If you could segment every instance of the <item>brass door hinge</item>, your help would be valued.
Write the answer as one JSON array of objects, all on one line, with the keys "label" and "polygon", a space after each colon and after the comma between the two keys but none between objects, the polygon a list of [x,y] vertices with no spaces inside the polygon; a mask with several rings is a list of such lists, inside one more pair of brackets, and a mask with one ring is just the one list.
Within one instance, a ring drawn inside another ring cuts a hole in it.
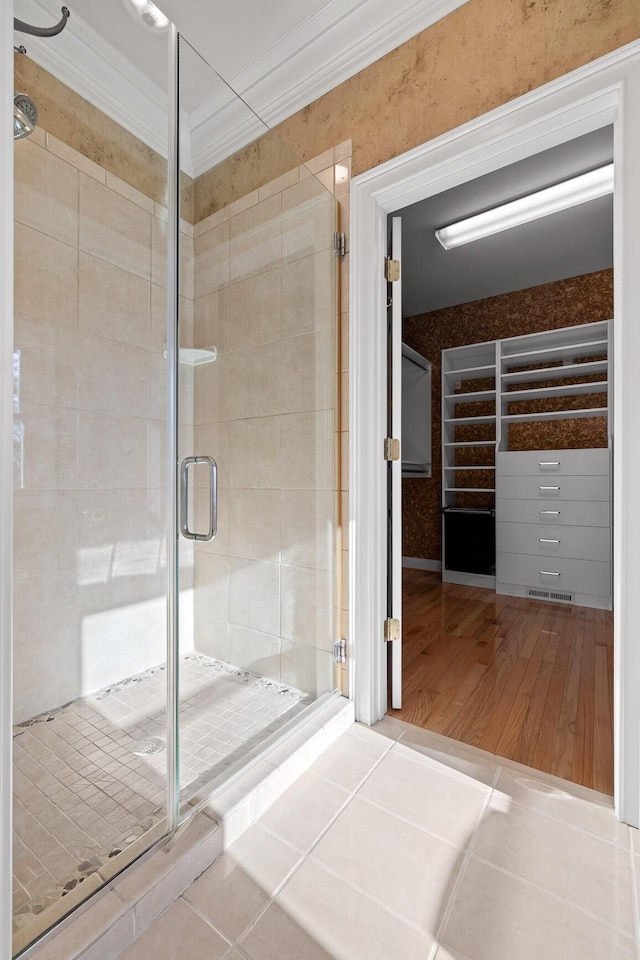
[{"label": "brass door hinge", "polygon": [[387,437],[384,441],[384,457],[385,461],[398,461],[400,458],[400,442],[398,439]]},{"label": "brass door hinge", "polygon": [[387,618],[384,622],[384,638],[385,642],[394,642],[400,640],[400,623],[399,619],[391,618]]},{"label": "brass door hinge", "polygon": [[385,260],[385,278],[387,282],[397,282],[400,278],[400,261],[387,257]]}]

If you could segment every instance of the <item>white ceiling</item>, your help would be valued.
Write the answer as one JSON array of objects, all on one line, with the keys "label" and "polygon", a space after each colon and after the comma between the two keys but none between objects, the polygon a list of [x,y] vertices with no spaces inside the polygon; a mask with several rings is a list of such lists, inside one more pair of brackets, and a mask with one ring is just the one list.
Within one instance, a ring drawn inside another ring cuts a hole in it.
[{"label": "white ceiling", "polygon": [[478,241],[445,252],[435,237],[435,229],[603,165],[613,158],[612,127],[606,127],[402,209],[395,216],[402,216],[402,283],[403,315],[407,317],[608,268],[613,264],[613,196],[601,198]]},{"label": "white ceiling", "polygon": [[[467,1],[462,0],[351,0],[199,0],[158,0],[158,5],[200,55],[184,56],[181,89],[184,133],[190,142],[191,156],[185,158],[184,169],[196,176],[263,132],[264,124],[275,125]],[[70,0],[71,18],[61,36],[45,40],[16,34],[16,42],[26,44],[30,56],[158,151],[166,154],[167,33],[153,32],[131,17],[126,0]],[[58,21],[61,3],[56,0],[14,0],[15,14],[23,20],[44,25]]]}]

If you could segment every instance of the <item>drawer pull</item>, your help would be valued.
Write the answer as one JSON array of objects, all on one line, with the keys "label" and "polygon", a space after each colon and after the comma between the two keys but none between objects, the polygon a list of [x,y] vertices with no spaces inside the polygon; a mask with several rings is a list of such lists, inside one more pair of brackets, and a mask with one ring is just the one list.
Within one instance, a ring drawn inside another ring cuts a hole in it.
[{"label": "drawer pull", "polygon": [[560,515],[561,512],[558,510],[539,510],[539,515]]},{"label": "drawer pull", "polygon": [[557,485],[559,486],[539,486],[539,490],[544,491],[551,490],[555,491],[559,491],[561,486]]},{"label": "drawer pull", "polygon": [[546,538],[539,538],[539,542],[542,543],[551,543],[558,544],[562,543],[560,539]]},{"label": "drawer pull", "polygon": [[561,572],[556,572],[543,570],[539,570],[539,574],[542,575],[558,577],[561,576]]},{"label": "drawer pull", "polygon": [[560,461],[544,461],[540,462],[538,462],[539,467],[552,466],[558,466],[560,465]]}]

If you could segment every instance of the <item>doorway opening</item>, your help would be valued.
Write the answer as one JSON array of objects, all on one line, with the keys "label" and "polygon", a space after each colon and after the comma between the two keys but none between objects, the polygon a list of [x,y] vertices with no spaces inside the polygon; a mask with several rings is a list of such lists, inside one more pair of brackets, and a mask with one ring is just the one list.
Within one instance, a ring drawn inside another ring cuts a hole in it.
[{"label": "doorway opening", "polygon": [[607,126],[395,211],[402,234],[402,558],[393,556],[393,565],[402,564],[402,700],[392,693],[389,714],[439,734],[605,793],[613,795],[613,634],[611,558],[611,460],[613,425],[613,199],[612,192],[452,249],[444,249],[434,233],[439,228],[612,164],[614,128]]}]

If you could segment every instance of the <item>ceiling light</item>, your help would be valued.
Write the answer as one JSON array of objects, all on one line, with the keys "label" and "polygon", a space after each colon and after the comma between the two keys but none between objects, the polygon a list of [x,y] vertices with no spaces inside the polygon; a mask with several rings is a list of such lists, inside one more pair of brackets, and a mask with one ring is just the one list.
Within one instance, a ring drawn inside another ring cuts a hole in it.
[{"label": "ceiling light", "polygon": [[604,166],[547,188],[436,230],[435,236],[445,250],[465,244],[549,215],[571,207],[613,193],[613,162]]},{"label": "ceiling light", "polygon": [[125,0],[125,4],[135,18],[149,28],[157,30],[164,30],[168,27],[170,23],[169,19],[165,16],[151,0]]}]

